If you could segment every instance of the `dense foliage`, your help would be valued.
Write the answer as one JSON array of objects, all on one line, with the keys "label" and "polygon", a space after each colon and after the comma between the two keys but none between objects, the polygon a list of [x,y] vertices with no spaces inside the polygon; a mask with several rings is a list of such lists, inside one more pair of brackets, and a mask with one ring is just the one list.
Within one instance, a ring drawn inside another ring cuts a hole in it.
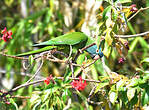
[{"label": "dense foliage", "polygon": [[[17,0],[19,1],[11,0],[0,0],[0,6],[0,53],[0,106],[2,109],[13,110],[44,109],[56,110],[67,109],[87,109],[91,110],[96,109],[104,109],[109,110],[114,109],[125,109],[130,110],[139,108],[140,109],[145,110],[149,109],[149,82],[148,84],[149,76],[149,31],[149,1],[147,0],[81,0]],[[95,60],[85,51],[70,49],[68,53],[73,53],[68,55],[70,57],[65,57],[65,54],[50,54],[54,51],[44,57],[44,54],[37,56],[33,55],[22,57],[16,57],[15,55],[32,50],[37,50],[37,47],[32,47],[33,44],[42,42],[64,34],[80,31],[94,38],[97,45],[102,47],[102,51],[104,55],[101,59]],[[73,57],[77,54],[77,50],[81,54],[78,58],[76,62],[74,62]]]}]

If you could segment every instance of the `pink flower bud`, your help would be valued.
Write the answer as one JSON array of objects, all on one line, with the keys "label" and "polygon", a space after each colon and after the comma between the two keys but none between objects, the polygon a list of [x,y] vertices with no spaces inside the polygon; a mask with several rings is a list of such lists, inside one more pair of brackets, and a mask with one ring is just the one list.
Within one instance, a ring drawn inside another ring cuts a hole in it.
[{"label": "pink flower bud", "polygon": [[50,84],[50,80],[53,79],[52,75],[51,75],[45,79],[44,82],[45,83],[48,85]]},{"label": "pink flower bud", "polygon": [[75,89],[80,91],[84,90],[87,84],[86,81],[83,81],[81,76],[80,75],[79,80],[74,80],[71,82],[72,88],[76,88]]},{"label": "pink flower bud", "polygon": [[136,8],[136,4],[132,4],[131,6],[131,10],[129,11],[136,12],[139,10]]},{"label": "pink flower bud", "polygon": [[119,63],[121,64],[124,63],[125,59],[124,58],[120,58],[118,62]]}]

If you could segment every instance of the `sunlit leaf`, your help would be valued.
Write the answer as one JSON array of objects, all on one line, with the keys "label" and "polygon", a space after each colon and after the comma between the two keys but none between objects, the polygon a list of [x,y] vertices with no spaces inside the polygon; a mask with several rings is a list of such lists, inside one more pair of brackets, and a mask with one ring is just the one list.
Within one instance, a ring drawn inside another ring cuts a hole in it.
[{"label": "sunlit leaf", "polygon": [[29,61],[30,65],[32,65],[34,61],[34,59],[32,55],[29,56]]},{"label": "sunlit leaf", "polygon": [[119,80],[116,84],[116,89],[119,90],[124,86],[125,82],[125,81],[121,79],[122,80]]},{"label": "sunlit leaf", "polygon": [[8,6],[12,6],[12,3],[15,1],[13,0],[4,0],[5,4]]},{"label": "sunlit leaf", "polygon": [[109,46],[111,46],[113,41],[113,40],[110,33],[111,33],[112,29],[110,28],[109,27],[106,31],[105,41],[106,41]]},{"label": "sunlit leaf", "polygon": [[140,62],[143,63],[148,63],[149,65],[149,58],[145,58]]},{"label": "sunlit leaf", "polygon": [[111,9],[113,10],[112,17],[113,20],[116,21],[118,17],[118,12],[115,8]]},{"label": "sunlit leaf", "polygon": [[107,82],[104,83],[99,83],[97,87],[96,88],[95,93],[96,93],[102,88],[110,84]]},{"label": "sunlit leaf", "polygon": [[111,46],[108,45],[106,41],[104,44],[104,47],[103,54],[108,58],[110,54],[112,49]]},{"label": "sunlit leaf", "polygon": [[93,66],[92,64],[91,69],[93,79],[98,80],[98,75],[97,70],[94,64]]},{"label": "sunlit leaf", "polygon": [[134,88],[128,88],[127,95],[129,102],[135,95],[136,89]]},{"label": "sunlit leaf", "polygon": [[134,78],[130,80],[128,85],[126,86],[130,87],[137,86],[140,80],[141,79]]},{"label": "sunlit leaf", "polygon": [[114,104],[115,104],[116,100],[117,100],[118,94],[115,92],[110,92],[109,97],[111,103]]},{"label": "sunlit leaf", "polygon": [[132,1],[130,0],[118,0],[115,2],[120,3],[127,3]]},{"label": "sunlit leaf", "polygon": [[112,15],[110,15],[112,7],[111,5],[109,6],[105,9],[104,8],[103,15],[103,20],[105,20],[110,16]]}]

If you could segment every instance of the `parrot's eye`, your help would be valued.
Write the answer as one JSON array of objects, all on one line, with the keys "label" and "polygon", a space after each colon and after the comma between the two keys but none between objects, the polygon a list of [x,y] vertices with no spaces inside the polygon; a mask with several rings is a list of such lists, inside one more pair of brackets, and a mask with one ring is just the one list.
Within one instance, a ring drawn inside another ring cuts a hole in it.
[{"label": "parrot's eye", "polygon": [[96,53],[99,53],[99,51],[100,50],[96,49]]}]

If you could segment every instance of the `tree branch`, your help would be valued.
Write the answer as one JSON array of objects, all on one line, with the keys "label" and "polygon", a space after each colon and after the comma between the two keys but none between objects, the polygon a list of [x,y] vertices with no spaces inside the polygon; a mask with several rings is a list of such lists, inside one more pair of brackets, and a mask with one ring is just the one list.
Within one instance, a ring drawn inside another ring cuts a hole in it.
[{"label": "tree branch", "polygon": [[114,35],[114,37],[121,38],[133,38],[131,37],[135,38],[133,37],[143,36],[147,34],[149,34],[149,31],[145,32],[133,35]]},{"label": "tree branch", "polygon": [[28,83],[37,76],[38,73],[43,65],[43,58],[42,61],[39,67],[35,73],[26,83]]},{"label": "tree branch", "polygon": [[[46,78],[42,79],[35,81],[27,83],[25,83],[16,87],[9,91],[4,93],[0,96],[1,99],[7,95],[12,93],[13,92],[14,92],[21,88],[27,87],[31,85],[32,85],[43,82]],[[87,79],[81,79],[88,82],[99,83],[100,83],[100,81]],[[63,77],[56,77],[53,79],[59,79],[63,80],[65,78]],[[79,80],[79,78],[74,78],[70,77],[67,79],[75,80]]]},{"label": "tree branch", "polygon": [[131,16],[128,20],[129,21],[139,13],[139,12],[149,9],[149,7],[145,7],[147,8],[140,8],[136,13]]}]

